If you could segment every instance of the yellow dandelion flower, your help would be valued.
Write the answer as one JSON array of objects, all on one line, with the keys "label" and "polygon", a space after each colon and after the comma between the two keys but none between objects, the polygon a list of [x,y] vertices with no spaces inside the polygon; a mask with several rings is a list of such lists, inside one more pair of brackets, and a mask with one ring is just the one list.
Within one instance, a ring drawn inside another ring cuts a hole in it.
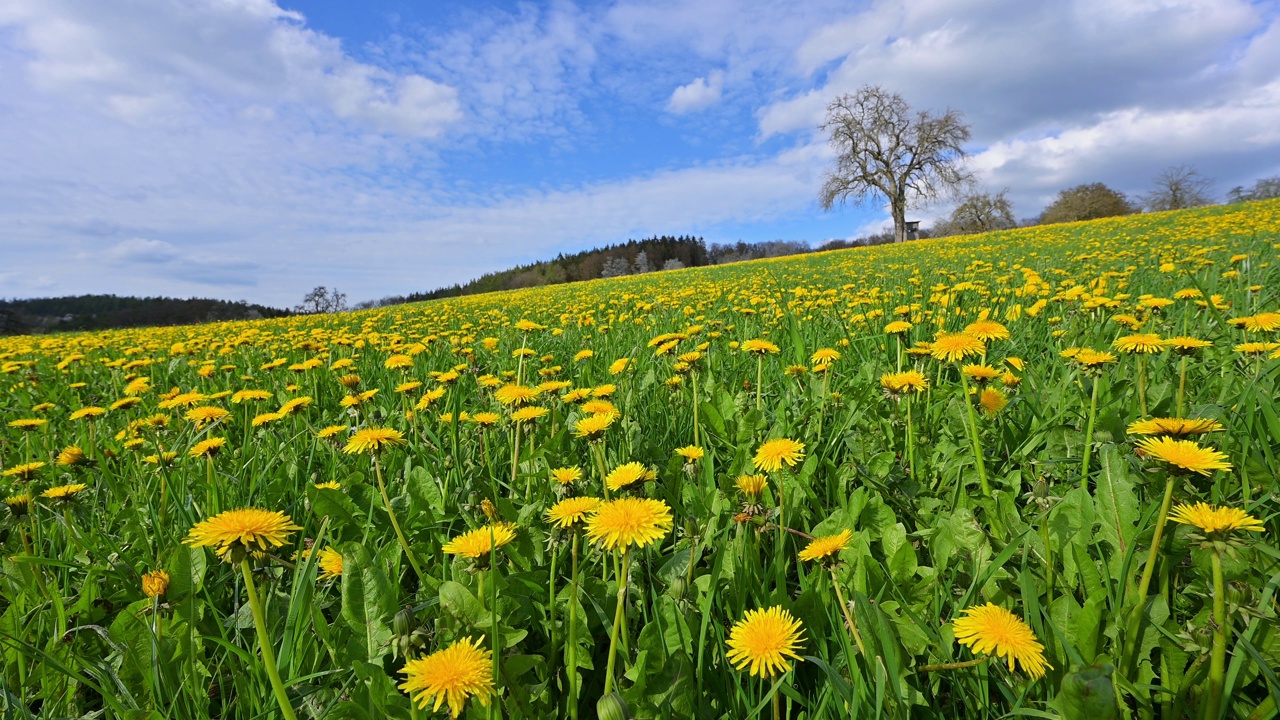
[{"label": "yellow dandelion flower", "polygon": [[957,362],[971,355],[979,355],[985,351],[985,344],[981,339],[966,333],[950,333],[939,335],[930,345],[930,353],[935,360],[950,362]]},{"label": "yellow dandelion flower", "polygon": [[27,492],[5,497],[5,503],[12,515],[21,518],[28,514],[30,507],[31,497]]},{"label": "yellow dandelion flower", "polygon": [[231,397],[232,404],[241,404],[245,402],[267,400],[272,397],[272,393],[264,390],[252,389],[246,389],[235,392]]},{"label": "yellow dandelion flower", "polygon": [[343,560],[341,553],[330,547],[326,547],[320,553],[318,560],[318,565],[320,569],[318,579],[322,580],[339,578],[342,574],[344,569]]},{"label": "yellow dandelion flower", "polygon": [[995,379],[1000,376],[1000,372],[991,366],[983,364],[969,364],[962,367],[963,374],[970,379],[980,384],[983,384]]},{"label": "yellow dandelion flower", "polygon": [[479,412],[474,414],[469,418],[472,423],[486,427],[494,425],[502,418],[498,413],[490,412]]},{"label": "yellow dandelion flower", "polygon": [[768,354],[776,354],[780,352],[779,347],[770,341],[762,339],[752,339],[744,342],[739,346],[742,351],[762,356]]},{"label": "yellow dandelion flower", "polygon": [[293,524],[290,517],[279,511],[274,512],[256,508],[245,508],[226,511],[194,525],[182,543],[195,547],[213,547],[218,557],[231,562],[238,562],[247,552],[254,551],[266,552],[275,547],[283,546],[291,533],[303,529]]},{"label": "yellow dandelion flower", "polygon": [[738,477],[735,482],[736,487],[745,495],[749,498],[753,499],[760,495],[768,483],[768,479],[766,475],[762,474],[746,474]]},{"label": "yellow dandelion flower", "polygon": [[377,454],[388,448],[407,444],[407,441],[399,431],[389,428],[370,427],[356,431],[342,450],[347,454],[354,454],[367,452],[371,454]]},{"label": "yellow dandelion flower", "polygon": [[195,424],[197,428],[203,428],[209,425],[220,421],[230,416],[230,412],[224,409],[214,406],[199,406],[188,411],[184,414],[185,419]]},{"label": "yellow dandelion flower", "polygon": [[552,479],[560,485],[568,485],[578,481],[582,478],[582,470],[576,466],[555,468],[551,470]]},{"label": "yellow dandelion flower", "polygon": [[107,411],[103,408],[95,406],[88,406],[72,412],[69,419],[73,421],[83,419],[90,419],[104,415]]},{"label": "yellow dandelion flower", "polygon": [[52,500],[67,502],[72,500],[81,492],[87,489],[87,485],[82,483],[70,484],[52,487],[41,493],[41,497]]},{"label": "yellow dandelion flower", "polygon": [[627,370],[631,363],[631,359],[624,357],[625,358],[620,358],[611,363],[608,370],[611,375],[618,375]]},{"label": "yellow dandelion flower", "polygon": [[329,489],[336,490],[340,490],[342,486],[340,482],[333,480],[315,484],[314,487],[320,490]]},{"label": "yellow dandelion flower", "polygon": [[759,447],[753,459],[753,463],[756,469],[767,472],[776,472],[784,466],[793,467],[804,457],[805,444],[786,438],[780,438],[767,441]]},{"label": "yellow dandelion flower", "polygon": [[1224,535],[1235,531],[1264,532],[1265,528],[1262,522],[1240,509],[1229,507],[1213,507],[1201,501],[1191,505],[1179,504],[1169,513],[1169,519],[1182,524],[1195,526],[1207,535]]},{"label": "yellow dandelion flower", "polygon": [[508,523],[497,523],[475,529],[462,534],[445,543],[442,549],[444,553],[462,556],[474,559],[488,556],[491,550],[501,547],[515,540],[515,525]]},{"label": "yellow dandelion flower", "polygon": [[511,414],[511,419],[516,422],[530,422],[535,421],[545,416],[550,412],[547,408],[541,407],[530,406],[521,408]]},{"label": "yellow dandelion flower", "polygon": [[23,418],[8,422],[8,426],[24,432],[29,432],[37,429],[47,424],[48,420],[37,418]]},{"label": "yellow dandelion flower", "polygon": [[533,400],[537,397],[538,393],[536,389],[529,387],[512,383],[503,386],[496,390],[494,394],[495,399],[501,404],[506,406],[515,405],[523,405]]},{"label": "yellow dandelion flower", "polygon": [[291,416],[300,412],[305,408],[311,405],[314,400],[308,396],[303,396],[286,401],[277,412],[284,416]]},{"label": "yellow dandelion flower", "polygon": [[1127,434],[1140,435],[1186,436],[1221,431],[1226,428],[1218,421],[1206,418],[1185,419],[1181,418],[1152,418],[1154,419],[1141,420],[1131,423],[1126,430]]},{"label": "yellow dandelion flower", "polygon": [[1113,342],[1113,347],[1122,353],[1131,354],[1145,354],[1158,353],[1165,348],[1164,342],[1157,334],[1151,333],[1129,335],[1119,338]]},{"label": "yellow dandelion flower", "polygon": [[642,547],[665,536],[672,526],[673,520],[670,509],[664,501],[652,499],[627,497],[603,503],[587,521],[587,534],[590,539],[609,550],[626,549],[632,546]]},{"label": "yellow dandelion flower", "polygon": [[1010,333],[1006,327],[1000,323],[990,320],[980,320],[965,326],[964,333],[977,338],[982,341],[987,342],[998,340],[1006,340],[1010,338]]},{"label": "yellow dandelion flower", "polygon": [[576,362],[581,362],[591,358],[594,356],[594,351],[589,349],[583,349],[575,354],[573,360]]},{"label": "yellow dandelion flower", "polygon": [[566,529],[585,520],[589,514],[595,511],[602,503],[601,499],[590,497],[575,497],[560,501],[546,511],[545,516],[548,522],[561,528]]},{"label": "yellow dandelion flower", "polygon": [[1080,365],[1086,368],[1096,368],[1103,365],[1115,363],[1117,359],[1115,355],[1109,352],[1103,351],[1098,351],[1088,348],[1078,350],[1070,358]]},{"label": "yellow dandelion flower", "polygon": [[746,611],[744,618],[732,627],[728,641],[727,659],[738,670],[748,669],[752,676],[772,677],[780,672],[786,673],[791,668],[786,658],[801,659],[797,652],[803,639],[803,625],[787,611],[778,606],[770,608]]},{"label": "yellow dandelion flower", "polygon": [[1175,336],[1165,340],[1165,345],[1177,353],[1183,355],[1188,355],[1205,348],[1211,347],[1213,343],[1209,341],[1188,336]]},{"label": "yellow dandelion flower", "polygon": [[997,657],[1007,659],[1010,671],[1015,670],[1015,663],[1035,679],[1043,677],[1047,669],[1053,669],[1044,658],[1044,648],[1025,621],[1001,607],[989,603],[983,606],[967,608],[963,611],[965,616],[953,622],[955,640],[976,653],[986,655],[994,653]]},{"label": "yellow dandelion flower", "polygon": [[701,459],[705,456],[705,451],[700,447],[691,445],[676,449],[675,454],[685,458],[686,462],[692,463]]},{"label": "yellow dandelion flower", "polygon": [[1173,470],[1197,473],[1207,477],[1215,470],[1230,471],[1231,467],[1226,455],[1214,449],[1202,447],[1193,441],[1177,440],[1167,437],[1150,437],[1139,442],[1138,446],[1146,455],[1169,465]]},{"label": "yellow dandelion flower", "polygon": [[79,447],[74,444],[63,449],[58,455],[55,461],[56,465],[67,467],[82,465],[87,463],[88,459],[84,451]]},{"label": "yellow dandelion flower", "polygon": [[348,430],[348,426],[342,425],[330,425],[316,432],[316,437],[320,439],[330,439],[347,430]]},{"label": "yellow dandelion flower", "polygon": [[188,453],[192,457],[211,457],[215,456],[226,446],[227,440],[221,437],[214,437],[199,442],[192,446]]},{"label": "yellow dandelion flower", "polygon": [[989,417],[993,417],[1006,407],[1008,403],[1006,395],[1000,390],[993,388],[986,388],[981,391],[978,399],[978,403],[983,413]]},{"label": "yellow dandelion flower", "polygon": [[630,462],[617,467],[610,472],[605,479],[605,485],[611,490],[616,491],[633,484],[644,480],[648,472],[646,467],[638,462]]},{"label": "yellow dandelion flower", "polygon": [[798,558],[803,561],[834,559],[839,553],[846,548],[853,537],[852,531],[845,529],[839,533],[815,538],[799,553]]},{"label": "yellow dandelion flower", "polygon": [[913,326],[910,322],[903,320],[897,320],[891,322],[884,326],[883,330],[885,334],[903,334],[910,330]]},{"label": "yellow dandelion flower", "polygon": [[617,416],[610,414],[593,414],[576,421],[574,425],[575,437],[584,438],[590,440],[595,440],[603,436],[604,432],[611,426]]},{"label": "yellow dandelion flower", "polygon": [[407,677],[398,687],[409,695],[419,708],[424,709],[434,700],[433,712],[447,702],[451,718],[459,718],[469,697],[474,697],[485,707],[489,706],[491,696],[495,694],[492,673],[492,655],[484,646],[484,637],[462,639],[424,658],[409,660],[400,671]]}]

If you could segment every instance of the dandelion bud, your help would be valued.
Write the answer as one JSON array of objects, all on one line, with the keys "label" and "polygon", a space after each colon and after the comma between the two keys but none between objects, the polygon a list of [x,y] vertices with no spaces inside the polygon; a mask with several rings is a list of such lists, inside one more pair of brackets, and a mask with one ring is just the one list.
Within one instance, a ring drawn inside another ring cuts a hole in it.
[{"label": "dandelion bud", "polygon": [[597,704],[597,715],[600,720],[629,720],[630,716],[629,709],[622,697],[618,693],[614,692],[600,698]]},{"label": "dandelion bud", "polygon": [[150,598],[155,598],[165,595],[170,582],[170,576],[163,568],[145,573],[142,578],[142,589],[145,595]]}]

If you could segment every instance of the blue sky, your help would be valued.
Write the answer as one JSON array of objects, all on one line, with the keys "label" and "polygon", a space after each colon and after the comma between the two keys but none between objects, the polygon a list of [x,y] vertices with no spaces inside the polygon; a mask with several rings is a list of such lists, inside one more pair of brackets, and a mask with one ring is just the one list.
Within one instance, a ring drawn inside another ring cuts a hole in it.
[{"label": "blue sky", "polygon": [[[1018,216],[1034,216],[1061,188],[1095,180],[1137,194],[1166,166],[1189,163],[1214,180],[1217,194],[1280,172],[1280,16],[1274,3],[1237,0],[917,0],[901,2],[706,0],[623,0],[543,3],[380,0],[7,0],[0,8],[0,231],[0,298],[95,292],[210,296],[292,306],[315,284],[341,288],[353,301],[431,289],[520,263],[651,234],[698,234],[713,242],[852,238],[885,227],[888,215],[876,203],[824,213],[814,200],[831,154],[817,127],[830,99],[872,83],[900,93],[917,109],[959,109],[973,126],[970,165],[986,190],[1008,188]],[[925,222],[949,212],[941,202],[909,213]]]}]

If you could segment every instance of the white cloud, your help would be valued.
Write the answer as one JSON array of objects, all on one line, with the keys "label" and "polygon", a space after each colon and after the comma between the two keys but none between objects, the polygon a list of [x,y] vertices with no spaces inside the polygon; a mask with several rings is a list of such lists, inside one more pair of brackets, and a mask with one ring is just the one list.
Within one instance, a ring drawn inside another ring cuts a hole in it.
[{"label": "white cloud", "polygon": [[139,238],[131,238],[115,244],[104,253],[107,258],[114,261],[124,263],[166,263],[179,258],[180,253],[177,248],[169,242]]},{"label": "white cloud", "polygon": [[667,104],[667,111],[676,114],[682,114],[693,111],[703,110],[719,102],[722,96],[724,81],[724,73],[720,71],[714,71],[707,77],[700,77],[689,83],[676,88],[673,92]]},{"label": "white cloud", "polygon": [[375,131],[431,139],[463,118],[455,89],[420,75],[401,75],[352,59],[336,39],[308,29],[301,14],[280,8],[274,0],[175,3],[147,0],[122,5],[91,0],[8,0],[0,11],[0,28],[9,27],[28,59],[22,64],[33,85],[45,91],[64,93],[130,122],[160,124],[200,122],[211,107],[262,113],[262,106],[283,105],[309,110],[320,106],[339,118],[354,120]]}]

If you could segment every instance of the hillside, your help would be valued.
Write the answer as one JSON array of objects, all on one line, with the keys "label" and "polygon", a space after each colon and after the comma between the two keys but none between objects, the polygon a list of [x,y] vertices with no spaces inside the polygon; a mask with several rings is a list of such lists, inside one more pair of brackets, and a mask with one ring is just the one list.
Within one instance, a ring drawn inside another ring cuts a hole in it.
[{"label": "hillside", "polygon": [[123,297],[112,295],[83,295],[63,297],[0,301],[0,334],[15,334],[193,324],[229,320],[246,320],[287,316],[290,312],[255,304],[198,298],[182,299],[159,297]]}]

